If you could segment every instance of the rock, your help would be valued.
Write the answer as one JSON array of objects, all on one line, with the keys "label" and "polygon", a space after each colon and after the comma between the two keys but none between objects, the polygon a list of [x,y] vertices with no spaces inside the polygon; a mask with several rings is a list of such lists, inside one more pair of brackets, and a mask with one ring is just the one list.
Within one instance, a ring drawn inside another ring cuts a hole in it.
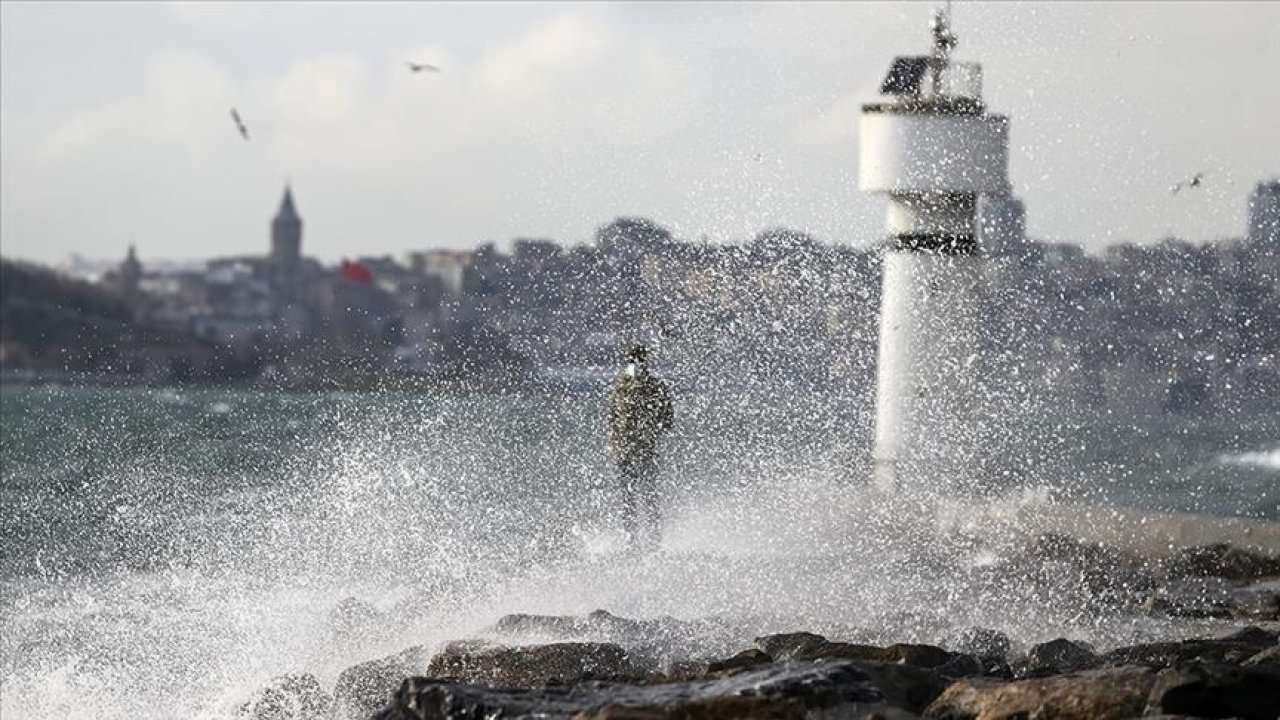
[{"label": "rock", "polygon": [[464,643],[452,643],[430,661],[426,671],[430,677],[451,679],[489,687],[531,688],[554,684],[569,684],[592,680],[618,680],[635,679],[644,673],[632,665],[625,650],[616,644],[606,643],[574,642],[514,647],[497,646],[480,648]]},{"label": "rock", "polygon": [[1264,650],[1244,661],[1241,666],[1250,667],[1261,667],[1280,668],[1280,645],[1276,645]]},{"label": "rock", "polygon": [[1220,640],[1241,642],[1263,646],[1280,642],[1280,633],[1255,626],[1249,626],[1213,639]]},{"label": "rock", "polygon": [[776,658],[790,658],[796,652],[805,648],[827,644],[828,640],[824,636],[806,632],[794,632],[790,633],[775,634],[755,638],[754,642],[766,653]]},{"label": "rock", "polygon": [[925,710],[923,717],[941,720],[994,720],[1004,718],[1052,718],[1056,720],[1119,720],[1136,717],[1142,714],[1156,676],[1150,669],[1129,667],[1084,671],[1046,678],[1035,678],[1007,683],[981,678],[960,680],[950,686]]},{"label": "rock", "polygon": [[271,679],[267,684],[257,690],[252,697],[238,708],[237,717],[243,720],[311,720],[326,717],[330,710],[331,700],[321,687],[317,678],[310,674],[290,674]]},{"label": "rock", "polygon": [[620,617],[603,610],[596,610],[584,617],[517,614],[504,616],[484,634],[495,635],[505,638],[542,638],[596,640],[617,642],[633,641],[686,633],[692,625],[669,617],[646,620],[636,620]]},{"label": "rock", "polygon": [[708,673],[717,673],[744,669],[754,667],[758,665],[771,663],[773,658],[761,650],[752,648],[741,652],[729,658],[709,663],[707,669]]},{"label": "rock", "polygon": [[1274,720],[1280,716],[1280,669],[1257,667],[1238,667],[1208,663],[1188,663],[1176,669],[1166,669],[1159,674],[1151,691],[1146,710],[1150,714],[1160,713],[1177,714],[1214,718],[1237,717],[1247,720]]},{"label": "rock", "polygon": [[867,674],[884,695],[884,701],[890,705],[918,714],[922,711],[948,687],[949,681],[937,673],[927,669],[906,664],[875,662],[853,662],[857,668]]},{"label": "rock", "polygon": [[1230,580],[1253,580],[1267,577],[1280,576],[1280,557],[1271,557],[1222,543],[1180,550],[1165,561],[1164,566],[1171,577],[1218,577]]},{"label": "rock", "polygon": [[670,663],[664,668],[659,681],[666,682],[684,682],[727,677],[745,670],[773,662],[770,656],[755,647],[741,652],[729,658],[721,659],[683,660]]},{"label": "rock", "polygon": [[1272,581],[1233,589],[1230,594],[1232,617],[1239,619],[1246,619],[1254,621],[1280,621],[1280,583]]},{"label": "rock", "polygon": [[981,676],[987,674],[988,666],[981,659],[974,655],[963,653],[952,653],[951,659],[941,665],[931,668],[939,675],[952,678]]},{"label": "rock", "polygon": [[1079,578],[1083,587],[1096,596],[1131,592],[1153,587],[1156,583],[1146,561],[1134,555],[1101,545],[1082,541],[1069,536],[1050,533],[1037,537],[1031,548],[1013,561],[1012,566],[1041,575],[1051,573],[1060,583],[1062,575],[1061,565],[1069,566],[1071,576]]},{"label": "rock", "polygon": [[1011,642],[1007,635],[1001,632],[979,627],[967,627],[950,636],[944,641],[944,645],[954,652],[970,654],[984,659],[989,658],[1006,659],[1011,647]]},{"label": "rock", "polygon": [[1042,677],[1095,668],[1102,664],[1101,659],[1085,645],[1062,638],[1036,645],[1031,648],[1026,657],[1013,665],[1013,673],[1016,678]]},{"label": "rock", "polygon": [[727,678],[649,685],[590,683],[534,689],[490,688],[418,677],[404,681],[391,706],[374,716],[378,720],[424,720],[428,718],[535,717],[553,719],[580,717],[613,718],[802,718],[816,709],[880,702],[883,695],[868,676],[849,662],[769,664]]},{"label": "rock", "polygon": [[927,668],[937,667],[947,662],[951,656],[947,651],[935,646],[918,644],[895,644],[886,648],[852,643],[828,643],[818,645],[805,645],[792,653],[790,657],[801,660],[836,659],[861,660],[881,662],[899,662]]},{"label": "rock", "polygon": [[686,622],[670,617],[636,620],[616,616],[604,610],[597,610],[585,616],[559,616],[516,614],[504,616],[479,635],[504,644],[528,644],[573,641],[612,643],[628,647],[634,661],[653,667],[676,658],[707,654],[729,653],[741,646],[741,633],[732,632],[717,621]]},{"label": "rock", "polygon": [[1142,665],[1155,669],[1172,667],[1178,664],[1194,660],[1221,663],[1240,664],[1264,649],[1267,645],[1233,640],[1214,640],[1194,639],[1185,641],[1152,643],[1114,649],[1103,655],[1103,662],[1109,665]]},{"label": "rock", "polygon": [[[883,694],[886,703],[918,714],[947,687],[949,681],[938,673],[928,669],[902,663],[858,660],[852,662],[853,666],[867,675]],[[767,654],[755,649],[746,651],[726,660],[707,663],[677,663],[668,669],[668,679],[683,681],[724,677],[771,662]]]},{"label": "rock", "polygon": [[919,715],[884,703],[868,703],[854,706],[849,714],[840,717],[847,717],[851,720],[918,720]]},{"label": "rock", "polygon": [[1145,609],[1150,612],[1157,612],[1174,617],[1197,618],[1231,618],[1237,601],[1233,596],[1234,587],[1229,581],[1214,577],[1193,577],[1170,581],[1149,593],[1145,603]]},{"label": "rock", "polygon": [[334,688],[333,711],[336,720],[364,720],[385,706],[408,676],[421,675],[426,668],[430,656],[425,647],[411,647],[397,654],[350,667],[339,674]]},{"label": "rock", "polygon": [[338,603],[329,613],[329,626],[336,635],[343,636],[361,632],[373,625],[383,616],[372,606],[354,597],[347,597]]},{"label": "rock", "polygon": [[675,720],[718,720],[722,718],[738,718],[744,720],[803,720],[807,712],[803,703],[796,698],[769,698],[730,696],[698,700],[693,700],[673,705],[633,707],[620,705],[606,705],[600,708],[581,712],[573,716],[575,720]]}]

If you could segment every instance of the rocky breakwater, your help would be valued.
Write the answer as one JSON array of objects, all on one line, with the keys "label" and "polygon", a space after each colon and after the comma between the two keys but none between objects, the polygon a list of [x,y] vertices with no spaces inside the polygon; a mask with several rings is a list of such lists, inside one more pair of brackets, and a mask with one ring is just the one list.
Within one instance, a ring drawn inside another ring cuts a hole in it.
[{"label": "rocky breakwater", "polygon": [[932,644],[914,642],[875,644],[803,631],[744,637],[742,625],[714,619],[690,622],[669,618],[633,620],[598,611],[585,616],[508,615],[470,640],[449,643],[432,651],[420,646],[343,671],[330,694],[310,674],[277,677],[240,708],[241,717],[256,720],[292,720],[304,718],[416,720],[431,718],[551,718],[648,720],[652,718],[937,718],[941,719],[1201,717],[1205,718],[1280,718],[1280,564],[1275,559],[1218,546],[1195,548],[1153,562],[1057,536],[1039,539],[1033,556],[1010,559],[1005,571],[1025,577],[1049,559],[1080,568],[1078,579],[1108,611],[1194,620],[1221,629],[1217,633],[1101,649],[1070,638],[1021,645],[993,628],[953,628]]}]

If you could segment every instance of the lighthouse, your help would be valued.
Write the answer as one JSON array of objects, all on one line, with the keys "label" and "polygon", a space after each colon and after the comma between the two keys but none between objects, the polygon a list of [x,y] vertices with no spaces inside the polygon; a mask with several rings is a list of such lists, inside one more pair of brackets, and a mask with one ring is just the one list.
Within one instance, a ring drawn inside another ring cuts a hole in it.
[{"label": "lighthouse", "polygon": [[988,112],[981,96],[981,65],[951,59],[958,38],[951,31],[949,13],[938,9],[932,20],[932,51],[929,55],[895,57],[880,89],[881,98],[863,106],[860,129],[859,189],[887,196],[886,237],[883,258],[883,283],[877,375],[874,481],[878,489],[898,493],[961,491],[975,483],[974,468],[979,441],[974,409],[978,403],[982,260],[976,237],[975,216],[980,195],[1007,195],[1008,118]]}]

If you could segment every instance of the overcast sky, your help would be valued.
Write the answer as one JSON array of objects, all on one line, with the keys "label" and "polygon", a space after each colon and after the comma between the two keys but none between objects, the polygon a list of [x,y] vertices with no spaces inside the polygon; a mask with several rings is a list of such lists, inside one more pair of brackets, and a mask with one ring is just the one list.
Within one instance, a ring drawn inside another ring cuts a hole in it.
[{"label": "overcast sky", "polygon": [[[829,241],[865,245],[880,237],[885,202],[856,190],[858,106],[871,99],[893,55],[926,52],[931,3],[856,4],[316,3],[5,3],[0,6],[0,238],[4,255],[52,262],[71,253],[114,259],[135,242],[143,259],[265,253],[269,220],[289,179],[305,224],[304,253],[325,259],[545,236],[570,244],[588,241],[596,227],[619,215],[651,216],[685,238],[735,243],[778,224],[798,228]],[[1280,40],[1280,3],[1067,3],[987,4],[956,2],[957,57],[983,62],[987,103],[1011,117],[1011,180],[1027,205],[1031,237],[1079,242],[1093,248],[1120,241],[1150,242],[1172,233],[1199,242],[1243,234],[1245,197],[1257,181],[1280,174]],[[1171,197],[1169,186],[1201,169],[1208,172],[1205,188]],[[242,142],[228,114],[238,107],[253,138]],[[440,73],[409,73],[406,59],[439,64]]]}]

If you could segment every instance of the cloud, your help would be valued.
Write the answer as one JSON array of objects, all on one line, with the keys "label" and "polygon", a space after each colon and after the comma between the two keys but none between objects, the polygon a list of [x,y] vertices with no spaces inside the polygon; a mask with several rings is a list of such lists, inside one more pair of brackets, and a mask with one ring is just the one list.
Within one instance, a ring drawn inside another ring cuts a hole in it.
[{"label": "cloud", "polygon": [[580,76],[586,70],[599,63],[614,39],[608,27],[593,18],[576,15],[565,15],[533,28],[515,44],[498,48],[488,54],[478,69],[477,77],[488,94],[500,102],[507,101],[519,106],[544,98],[554,89],[562,89],[562,84]]},{"label": "cloud", "polygon": [[370,94],[371,76],[363,60],[353,56],[336,55],[306,58],[293,64],[282,78],[277,81],[272,91],[273,113],[279,124],[303,127],[328,126],[350,123]]},{"label": "cloud", "polygon": [[[411,47],[372,57],[351,52],[304,55],[273,72],[239,82],[212,58],[185,52],[153,56],[138,75],[131,91],[108,102],[76,108],[41,133],[39,155],[15,158],[20,165],[37,164],[43,176],[61,177],[57,192],[90,209],[96,203],[111,202],[113,218],[131,217],[128,229],[101,227],[107,234],[184,238],[186,245],[170,246],[174,255],[211,255],[252,249],[261,208],[270,205],[285,177],[294,179],[301,210],[308,219],[307,251],[327,257],[356,237],[382,248],[478,242],[532,232],[561,234],[568,223],[606,221],[609,207],[622,211],[643,175],[660,175],[673,154],[635,152],[679,139],[681,109],[690,97],[684,82],[659,45],[629,39],[606,21],[571,11],[532,26],[512,41],[490,46],[469,61],[452,56],[440,46]],[[439,63],[440,73],[410,73],[403,63],[408,58]],[[237,107],[253,138],[246,144],[236,134],[228,111]],[[123,179],[107,190],[97,185],[115,172]],[[69,237],[76,218],[57,218]]]},{"label": "cloud", "polygon": [[278,18],[271,5],[266,3],[216,1],[211,0],[172,0],[162,4],[171,15],[193,25],[223,29],[243,29],[268,26],[276,22]]},{"label": "cloud", "polygon": [[231,94],[228,76],[209,60],[194,54],[162,54],[147,63],[140,93],[96,106],[79,109],[52,128],[38,144],[44,159],[55,163],[78,159],[82,156],[116,148],[128,148],[137,153],[163,147],[165,152],[176,152],[178,157],[191,159],[205,154],[200,151],[208,145],[203,141],[215,117],[221,120],[220,127],[231,128],[229,113]]}]

